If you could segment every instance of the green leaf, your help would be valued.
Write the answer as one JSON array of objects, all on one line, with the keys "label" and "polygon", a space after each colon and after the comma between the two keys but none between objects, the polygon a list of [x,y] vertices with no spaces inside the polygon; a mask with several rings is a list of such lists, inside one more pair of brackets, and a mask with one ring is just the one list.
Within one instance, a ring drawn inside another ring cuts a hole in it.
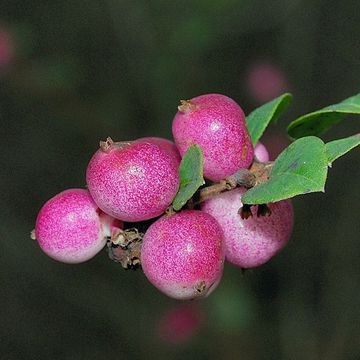
[{"label": "green leaf", "polygon": [[292,95],[289,93],[285,93],[279,97],[267,103],[256,109],[247,116],[246,121],[247,127],[249,131],[253,145],[255,145],[261,137],[264,131],[271,121],[276,121],[280,115],[287,107],[290,103],[292,99]]},{"label": "green leaf", "polygon": [[326,144],[325,147],[328,161],[328,165],[331,166],[332,162],[348,152],[352,149],[360,145],[360,134],[357,134],[346,138],[332,141]]},{"label": "green leaf", "polygon": [[181,209],[186,203],[205,182],[203,176],[203,156],[202,151],[199,145],[191,145],[188,149],[184,155],[181,162],[179,170],[180,182],[180,186],[178,192],[173,201],[173,208],[177,211]]},{"label": "green leaf", "polygon": [[243,204],[261,204],[278,201],[299,195],[313,192],[324,191],[324,189],[327,173],[328,158],[325,149],[325,145],[322,140],[316,137],[311,136],[299,139],[294,142],[281,153],[275,162],[268,181],[253,188],[248,191],[243,195],[242,200]]},{"label": "green leaf", "polygon": [[322,109],[302,116],[291,122],[287,129],[289,135],[293,138],[298,138],[311,135],[317,136],[324,132],[336,124],[347,114],[360,114],[360,93],[337,104],[331,105]]}]

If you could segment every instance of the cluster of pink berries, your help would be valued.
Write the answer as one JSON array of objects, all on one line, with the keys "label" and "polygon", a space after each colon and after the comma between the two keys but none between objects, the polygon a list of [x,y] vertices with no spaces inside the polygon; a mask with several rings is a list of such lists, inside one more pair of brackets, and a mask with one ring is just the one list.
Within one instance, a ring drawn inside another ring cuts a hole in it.
[{"label": "cluster of pink berries", "polygon": [[43,251],[56,260],[68,263],[79,263],[90,259],[102,249],[107,242],[125,252],[131,245],[128,229],[145,220],[154,219],[138,243],[138,260],[131,265],[140,264],[145,274],[151,283],[168,296],[179,299],[189,299],[206,296],[215,289],[221,278],[225,259],[242,268],[252,268],[263,264],[283,248],[290,236],[293,225],[293,212],[290,200],[269,204],[270,215],[257,217],[257,206],[251,207],[252,217],[245,219],[240,218],[241,196],[247,190],[241,187],[217,195],[201,203],[198,210],[185,208],[177,212],[168,211],[179,188],[179,166],[183,155],[192,144],[199,144],[203,153],[203,173],[206,180],[215,182],[232,175],[241,169],[248,169],[254,160],[264,162],[269,160],[265,147],[259,143],[254,149],[246,126],[244,113],[237,103],[224,95],[207,94],[180,103],[172,127],[175,144],[169,140],[152,137],[129,142],[114,142],[110,139],[100,143],[100,148],[93,156],[89,163],[86,175],[88,190],[72,189],[60,193],[45,203],[37,217],[34,235]]}]

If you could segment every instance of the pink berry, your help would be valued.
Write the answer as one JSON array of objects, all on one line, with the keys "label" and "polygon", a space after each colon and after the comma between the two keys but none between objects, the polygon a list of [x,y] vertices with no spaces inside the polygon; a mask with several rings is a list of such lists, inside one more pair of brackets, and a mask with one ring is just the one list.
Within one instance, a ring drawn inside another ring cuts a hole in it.
[{"label": "pink berry", "polygon": [[247,76],[247,83],[249,92],[253,99],[260,103],[266,102],[271,100],[275,98],[285,92],[288,87],[288,83],[285,75],[282,69],[278,66],[269,62],[263,62],[265,61],[253,64],[249,70]]},{"label": "pink berry", "polygon": [[9,32],[5,29],[0,29],[0,70],[5,68],[9,66],[13,59],[15,54],[14,44],[14,40],[10,32]]},{"label": "pink berry", "polygon": [[41,248],[47,255],[56,260],[67,263],[80,263],[88,260],[95,256],[106,244],[107,237],[111,235],[112,227],[122,227],[121,222],[112,218],[105,214],[101,213],[91,197],[88,191],[83,189],[69,189],[58,194],[46,202],[41,209],[38,215],[35,228],[35,236]]},{"label": "pink berry", "polygon": [[238,212],[242,205],[241,200],[242,194],[247,190],[240,188],[216,196],[204,202],[201,207],[202,211],[210,214],[218,221],[222,228],[224,233],[226,259],[230,262],[243,268],[251,268],[259,266],[265,263],[285,246],[291,235],[293,227],[293,208],[290,200],[285,200],[275,203],[270,203],[268,206],[271,211],[271,215],[257,217],[257,205],[251,208],[253,216],[247,219],[242,220]]},{"label": "pink berry", "polygon": [[178,163],[165,151],[154,143],[136,141],[132,143],[111,143],[106,147],[101,148],[94,154],[87,168],[87,182],[88,188],[96,204],[106,213],[123,221],[134,222],[146,220],[161,215],[171,203],[177,192],[179,186]]},{"label": "pink berry", "polygon": [[260,162],[264,163],[269,161],[269,154],[266,148],[262,143],[258,142],[255,147],[254,151],[254,155],[256,159]]},{"label": "pink berry", "polygon": [[158,336],[164,341],[171,344],[176,344],[183,343],[192,338],[198,331],[203,321],[203,315],[198,307],[193,304],[183,304],[166,310],[160,319],[158,326]]},{"label": "pink berry", "polygon": [[222,275],[224,258],[223,236],[221,228],[213,217],[203,212],[196,210],[185,210],[173,215],[165,215],[150,226],[146,232],[143,241],[141,252],[141,265],[148,280],[156,287],[167,295],[177,299],[190,299],[207,296],[218,284]]},{"label": "pink berry", "polygon": [[171,141],[167,139],[158,137],[145,137],[137,140],[135,141],[140,142],[147,142],[152,143],[157,145],[165,151],[173,158],[175,162],[179,165],[181,161],[181,157],[179,152],[175,144]]},{"label": "pink berry", "polygon": [[172,129],[174,138],[181,155],[185,153],[189,146],[197,143],[202,149],[204,157],[204,176],[213,181],[218,181],[237,172],[240,168],[247,168],[251,165],[253,158],[253,148],[245,122],[245,116],[239,105],[233,100],[226,96],[218,94],[209,94],[196,97],[188,101],[183,101],[173,121]]}]

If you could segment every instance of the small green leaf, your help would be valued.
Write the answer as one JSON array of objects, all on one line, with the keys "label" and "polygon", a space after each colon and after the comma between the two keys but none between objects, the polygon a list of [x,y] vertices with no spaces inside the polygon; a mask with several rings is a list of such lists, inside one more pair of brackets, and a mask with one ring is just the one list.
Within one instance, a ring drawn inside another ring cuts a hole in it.
[{"label": "small green leaf", "polygon": [[324,132],[336,124],[347,114],[360,114],[360,93],[337,104],[332,105],[311,113],[302,116],[291,122],[287,129],[289,135],[293,138],[298,138],[311,135],[317,136]]},{"label": "small green leaf", "polygon": [[289,93],[285,93],[279,97],[267,103],[256,109],[248,115],[246,119],[247,127],[249,131],[253,145],[255,145],[261,137],[264,131],[271,121],[276,121],[280,115],[287,107],[290,103],[292,99],[292,95]]},{"label": "small green leaf", "polygon": [[199,145],[191,145],[184,155],[181,162],[179,170],[180,182],[180,186],[178,192],[173,201],[173,208],[177,211],[181,209],[186,203],[204,183],[203,172],[203,156],[202,151]]},{"label": "small green leaf", "polygon": [[324,191],[325,181],[326,181],[328,160],[325,149],[325,145],[322,140],[316,137],[311,136],[299,139],[294,142],[281,153],[275,162],[268,181],[253,188],[248,191],[243,195],[242,200],[243,204],[261,204],[279,201],[284,199],[291,198],[297,195],[313,192]]},{"label": "small green leaf", "polygon": [[357,134],[346,138],[332,141],[326,144],[325,147],[328,161],[328,165],[331,166],[332,162],[348,152],[352,149],[360,145],[360,134]]}]

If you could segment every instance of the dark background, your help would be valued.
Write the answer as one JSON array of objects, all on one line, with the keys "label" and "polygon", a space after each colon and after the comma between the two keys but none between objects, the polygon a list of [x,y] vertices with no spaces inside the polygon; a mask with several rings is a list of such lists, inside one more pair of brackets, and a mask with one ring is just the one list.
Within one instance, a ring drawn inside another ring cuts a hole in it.
[{"label": "dark background", "polygon": [[[360,1],[286,0],[269,1],[251,0],[150,1],[142,0],[74,0],[48,1],[0,0],[0,84],[0,358],[5,360],[22,359],[297,359],[360,359],[360,259],[359,233],[360,193],[359,188],[360,166],[359,151],[355,150],[336,162],[330,171],[325,194],[312,194],[294,199],[296,218],[294,233],[286,249],[261,268],[245,273],[230,265],[226,266],[223,281],[209,298],[189,305],[201,320],[196,331],[183,339],[176,339],[176,329],[166,330],[168,336],[160,336],[159,324],[166,322],[166,312],[182,304],[166,297],[150,285],[141,272],[127,272],[108,259],[105,251],[87,263],[72,266],[55,262],[42,253],[36,243],[29,238],[38,211],[45,201],[66,188],[83,186],[86,166],[99,141],[109,135],[118,141],[153,135],[171,138],[171,123],[179,100],[211,92],[224,93],[238,101],[247,113],[263,102],[251,86],[265,86],[261,81],[254,85],[249,84],[249,72],[260,63],[270,64],[282,86],[268,89],[269,98],[287,89],[294,94],[294,103],[278,125],[270,127],[263,141],[274,151],[283,144],[286,124],[299,115],[339,101],[359,92],[360,68]],[[357,119],[348,116],[342,123],[324,135],[325,140],[349,136],[359,131]]]}]

